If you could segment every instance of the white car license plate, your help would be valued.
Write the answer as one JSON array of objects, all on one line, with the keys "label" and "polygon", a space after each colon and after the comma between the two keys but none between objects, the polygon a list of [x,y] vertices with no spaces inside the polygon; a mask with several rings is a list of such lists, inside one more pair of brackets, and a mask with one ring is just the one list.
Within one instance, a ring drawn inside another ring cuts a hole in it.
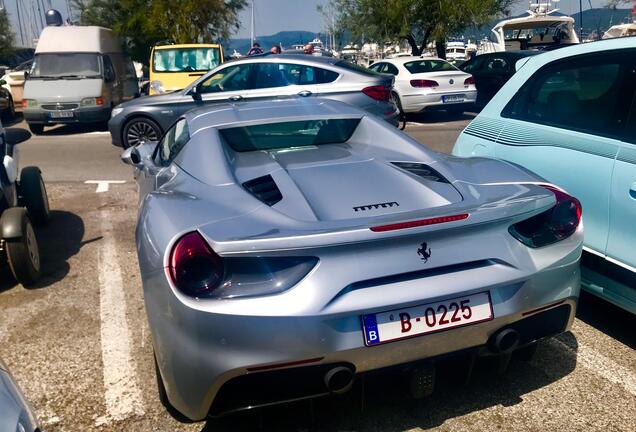
[{"label": "white car license plate", "polygon": [[49,113],[49,117],[52,118],[73,118],[74,114],[73,115],[73,111],[53,111]]},{"label": "white car license plate", "polygon": [[459,103],[464,101],[464,96],[463,94],[461,95],[448,95],[442,96],[442,102],[445,103]]},{"label": "white car license plate", "polygon": [[489,292],[481,293],[403,309],[362,316],[363,329],[366,346],[370,346],[440,331],[494,319]]}]

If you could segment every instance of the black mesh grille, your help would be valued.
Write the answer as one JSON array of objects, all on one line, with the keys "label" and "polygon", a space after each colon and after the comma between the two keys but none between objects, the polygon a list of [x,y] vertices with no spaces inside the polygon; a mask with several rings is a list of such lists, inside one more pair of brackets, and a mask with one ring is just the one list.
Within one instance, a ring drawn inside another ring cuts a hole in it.
[{"label": "black mesh grille", "polygon": [[79,104],[75,103],[61,103],[59,104],[43,104],[41,107],[46,110],[68,110],[75,109],[79,107]]},{"label": "black mesh grille", "polygon": [[265,176],[259,177],[243,183],[243,187],[251,193],[256,198],[270,206],[272,206],[282,200],[282,194],[270,174]]},{"label": "black mesh grille", "polygon": [[426,179],[426,180],[444,183],[449,183],[449,181],[445,178],[438,172],[429,166],[425,164],[408,162],[392,162],[393,165],[397,167],[405,170],[419,177]]}]

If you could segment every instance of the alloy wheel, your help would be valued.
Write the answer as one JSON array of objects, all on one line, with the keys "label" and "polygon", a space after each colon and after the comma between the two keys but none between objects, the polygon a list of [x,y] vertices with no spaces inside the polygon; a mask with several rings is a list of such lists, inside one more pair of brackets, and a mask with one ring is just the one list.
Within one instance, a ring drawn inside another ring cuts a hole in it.
[{"label": "alloy wheel", "polygon": [[156,129],[149,123],[143,120],[137,120],[132,123],[128,128],[126,134],[126,138],[128,146],[135,146],[146,142],[153,141],[158,141],[159,135]]}]

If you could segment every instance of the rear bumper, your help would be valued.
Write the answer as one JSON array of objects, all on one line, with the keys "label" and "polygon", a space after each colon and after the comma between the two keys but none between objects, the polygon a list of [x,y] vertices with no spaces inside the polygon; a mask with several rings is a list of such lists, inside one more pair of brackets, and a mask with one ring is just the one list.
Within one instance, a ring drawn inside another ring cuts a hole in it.
[{"label": "rear bumper", "polygon": [[[401,101],[404,111],[414,113],[421,112],[433,109],[454,109],[461,106],[470,107],[474,106],[477,98],[477,90],[468,90],[463,92],[450,92],[446,93],[442,92],[436,92],[417,94],[412,94],[401,96]],[[445,96],[455,95],[458,94],[465,95],[462,102],[445,103],[442,98]]]},{"label": "rear bumper", "polygon": [[[269,316],[265,307],[261,316],[213,313],[192,308],[182,302],[174,294],[162,271],[144,277],[145,300],[156,354],[170,403],[187,417],[197,420],[241,408],[257,401],[224,399],[217,395],[229,391],[248,377],[255,377],[256,382],[267,379],[256,375],[271,373],[272,366],[288,363],[279,372],[294,368],[290,363],[309,361],[306,368],[325,368],[321,365],[347,364],[356,374],[479,347],[486,347],[493,334],[508,326],[519,327],[523,344],[566,330],[572,325],[580,288],[579,248],[555,265],[524,278],[497,283],[465,279],[471,287],[453,294],[431,294],[430,287],[437,283],[433,278],[416,280],[420,290],[419,299],[409,302],[408,306],[486,291],[490,293],[494,318],[489,321],[413,338],[370,347],[365,346],[360,317],[364,313],[380,312],[376,308],[290,316]],[[528,318],[564,305],[568,307],[556,324],[548,326],[545,330],[524,324]],[[408,290],[405,282],[383,286],[385,292]],[[261,403],[268,404],[296,398],[283,394]],[[387,298],[385,311],[407,306],[393,304]],[[252,387],[257,397],[272,397]],[[317,383],[311,387],[310,396],[316,396]],[[293,387],[294,392],[308,391]],[[536,310],[547,306],[547,310]],[[363,290],[373,291],[376,287]]]},{"label": "rear bumper", "polygon": [[30,124],[46,125],[61,124],[86,123],[95,123],[107,121],[110,117],[111,108],[109,106],[105,107],[82,107],[71,110],[73,113],[73,117],[65,118],[52,118],[51,115],[52,111],[45,110],[37,108],[24,109],[23,112],[24,119]]}]

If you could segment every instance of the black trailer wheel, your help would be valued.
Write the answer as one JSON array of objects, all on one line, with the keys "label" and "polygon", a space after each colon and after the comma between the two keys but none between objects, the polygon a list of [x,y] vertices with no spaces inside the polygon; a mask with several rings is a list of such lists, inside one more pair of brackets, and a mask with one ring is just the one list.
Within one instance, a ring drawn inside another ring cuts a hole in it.
[{"label": "black trailer wheel", "polygon": [[18,238],[5,240],[4,244],[9,265],[13,275],[17,282],[25,286],[33,285],[39,278],[41,273],[39,250],[34,230],[29,218],[25,215],[22,219],[22,236]]},{"label": "black trailer wheel", "polygon": [[21,170],[19,188],[20,194],[22,198],[22,204],[26,207],[30,217],[36,225],[43,225],[50,219],[50,212],[48,198],[45,185],[38,167],[30,166]]}]

